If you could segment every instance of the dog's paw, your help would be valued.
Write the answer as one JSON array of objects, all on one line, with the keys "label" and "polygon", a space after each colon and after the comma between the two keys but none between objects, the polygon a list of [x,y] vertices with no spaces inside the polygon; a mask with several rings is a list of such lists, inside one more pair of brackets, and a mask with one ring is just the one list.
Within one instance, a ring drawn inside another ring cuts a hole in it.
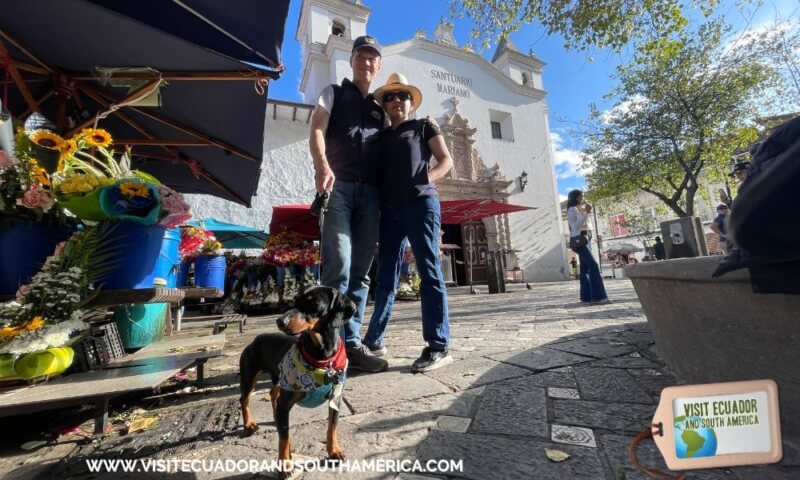
[{"label": "dog's paw", "polygon": [[341,449],[335,449],[328,452],[328,457],[325,461],[329,464],[333,464],[334,465],[341,461],[345,460],[346,458],[344,451]]}]

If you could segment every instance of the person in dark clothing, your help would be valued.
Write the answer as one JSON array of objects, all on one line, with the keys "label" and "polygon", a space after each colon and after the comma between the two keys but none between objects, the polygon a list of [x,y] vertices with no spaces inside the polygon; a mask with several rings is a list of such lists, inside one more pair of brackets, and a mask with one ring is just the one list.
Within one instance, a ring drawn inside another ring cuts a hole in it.
[{"label": "person in dark clothing", "polygon": [[666,260],[665,247],[660,236],[655,236],[655,244],[653,247],[653,254],[656,260]]},{"label": "person in dark clothing", "polygon": [[723,203],[718,205],[717,209],[718,215],[712,221],[710,225],[710,229],[719,236],[719,245],[726,253],[729,248],[726,237],[727,233],[727,224],[726,220],[729,212],[729,207]]},{"label": "person in dark clothing", "polygon": [[[422,95],[418,88],[408,84],[404,76],[394,73],[389,76],[386,84],[375,92],[376,98],[381,101],[391,121],[391,127],[381,134],[381,179],[380,183],[381,203],[377,284],[375,308],[363,343],[375,353],[386,354],[383,338],[392,311],[403,254],[404,239],[407,237],[413,251],[420,280],[420,294],[424,340],[428,345],[412,366],[413,372],[427,372],[452,363],[452,358],[448,352],[450,337],[446,287],[440,261],[439,234],[441,227],[441,215],[436,182],[452,168],[453,161],[437,125],[429,120],[411,119],[410,114],[421,105]],[[436,158],[436,165],[432,166],[431,159]]]},{"label": "person in dark clothing", "polygon": [[329,85],[323,89],[311,118],[310,148],[315,170],[315,184],[318,194],[329,190],[330,196],[322,227],[321,250],[321,284],[343,291],[357,305],[357,312],[342,329],[350,367],[369,372],[378,372],[388,368],[388,362],[373,355],[360,341],[360,330],[367,299],[369,282],[368,274],[372,261],[378,234],[379,200],[378,187],[378,135],[385,127],[385,112],[369,92],[371,83],[381,68],[381,46],[372,36],[361,36],[354,40],[350,61],[354,80],[344,79],[340,85]]}]

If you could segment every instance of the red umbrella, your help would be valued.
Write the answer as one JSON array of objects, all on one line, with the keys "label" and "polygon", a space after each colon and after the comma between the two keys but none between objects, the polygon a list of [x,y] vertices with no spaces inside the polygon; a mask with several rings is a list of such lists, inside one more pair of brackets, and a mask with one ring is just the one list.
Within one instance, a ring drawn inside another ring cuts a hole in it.
[{"label": "red umbrella", "polygon": [[[535,207],[502,203],[494,200],[486,199],[466,199],[462,200],[445,200],[440,202],[441,206],[441,212],[442,224],[463,224],[493,216],[527,210],[535,209]],[[474,294],[474,290],[472,284],[472,273],[473,263],[470,255],[465,255],[470,270],[469,274],[470,288]]]},{"label": "red umbrella", "polygon": [[274,235],[289,230],[297,233],[305,239],[312,240],[320,239],[319,218],[311,215],[310,205],[282,205],[273,207],[272,218],[270,224],[270,234]]},{"label": "red umbrella", "polygon": [[441,212],[442,224],[462,224],[488,217],[531,209],[535,209],[535,207],[502,203],[494,200],[486,199],[464,199],[460,200],[444,200],[440,202],[441,206]]}]

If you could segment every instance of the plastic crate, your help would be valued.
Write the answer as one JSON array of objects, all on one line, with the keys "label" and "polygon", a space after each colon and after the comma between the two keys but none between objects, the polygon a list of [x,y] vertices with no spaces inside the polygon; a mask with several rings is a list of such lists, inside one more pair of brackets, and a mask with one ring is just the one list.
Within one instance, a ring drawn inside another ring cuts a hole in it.
[{"label": "plastic crate", "polygon": [[79,371],[87,371],[102,368],[114,359],[125,355],[116,325],[113,321],[100,324],[96,324],[91,327],[88,335],[82,339],[75,349],[76,355],[75,369]]}]

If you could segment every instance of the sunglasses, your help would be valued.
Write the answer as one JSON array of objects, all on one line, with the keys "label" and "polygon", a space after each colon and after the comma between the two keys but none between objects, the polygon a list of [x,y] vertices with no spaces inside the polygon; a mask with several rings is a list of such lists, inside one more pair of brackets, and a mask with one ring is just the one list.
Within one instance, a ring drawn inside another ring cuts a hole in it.
[{"label": "sunglasses", "polygon": [[406,91],[401,91],[397,92],[388,92],[384,94],[383,99],[383,103],[388,103],[394,101],[396,97],[398,100],[403,101],[411,100],[412,98],[411,94]]}]

